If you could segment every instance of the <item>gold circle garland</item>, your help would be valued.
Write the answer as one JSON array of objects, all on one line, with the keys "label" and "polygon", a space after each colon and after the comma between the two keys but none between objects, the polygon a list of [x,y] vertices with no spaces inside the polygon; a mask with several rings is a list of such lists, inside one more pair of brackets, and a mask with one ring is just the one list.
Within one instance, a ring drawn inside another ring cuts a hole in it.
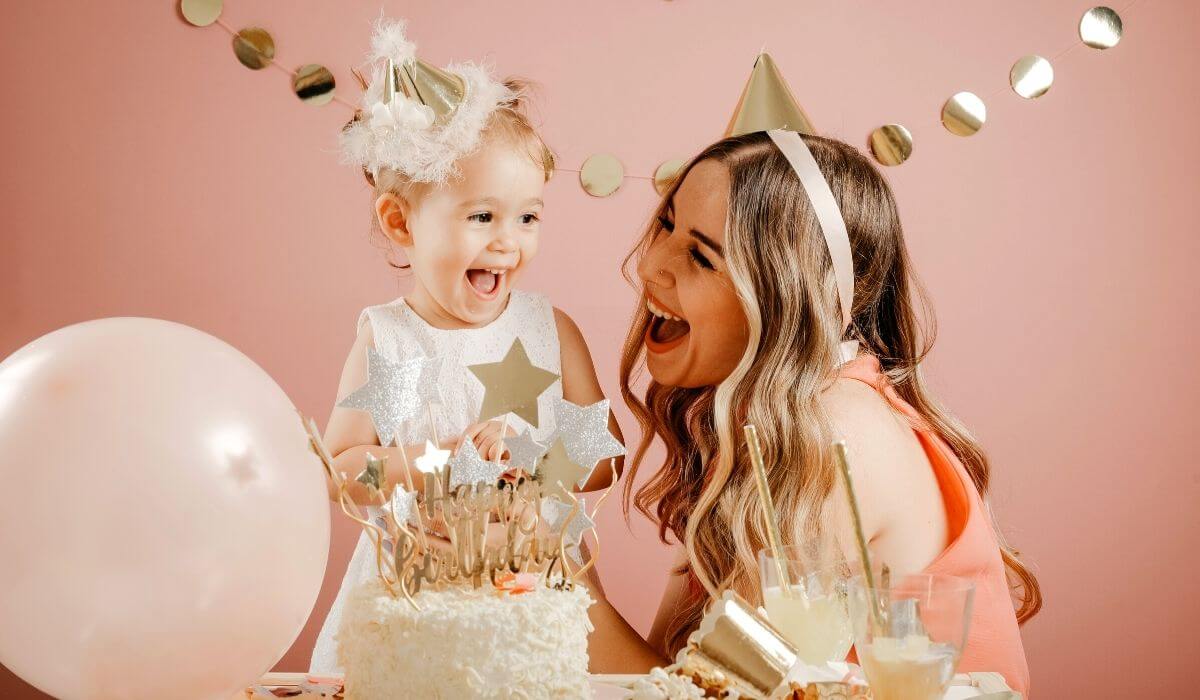
[{"label": "gold circle garland", "polygon": [[1052,65],[1048,60],[1040,56],[1031,54],[1020,58],[1013,66],[1010,72],[1010,84],[1014,92],[1024,98],[1029,99],[1037,98],[1045,94],[1053,84],[1054,74]]},{"label": "gold circle garland", "polygon": [[223,0],[180,0],[180,11],[186,21],[197,27],[204,27],[212,24],[218,19],[222,11]]},{"label": "gold circle garland", "polygon": [[235,55],[241,64],[253,70],[260,70],[271,64],[275,54],[275,45],[272,37],[266,30],[256,27],[241,29],[233,38],[232,44]]},{"label": "gold circle garland", "polygon": [[331,72],[323,66],[318,64],[308,64],[301,67],[296,71],[293,81],[293,90],[298,97],[306,103],[320,106],[327,104],[334,98],[335,80]]},{"label": "gold circle garland", "polygon": [[947,131],[959,136],[971,136],[978,132],[983,126],[986,121],[986,104],[974,93],[965,91],[957,93],[947,100],[943,107],[941,118],[943,124]]},{"label": "gold circle garland", "polygon": [[580,171],[580,182],[585,192],[594,197],[607,197],[613,194],[621,187],[624,177],[624,167],[618,159],[611,155],[602,153],[590,156],[584,163]]},{"label": "gold circle garland", "polygon": [[1123,24],[1120,14],[1108,7],[1098,6],[1090,9],[1082,16],[1079,27],[1079,35],[1082,42],[1087,46],[1101,50],[1109,49],[1117,45],[1122,38]]},{"label": "gold circle garland", "polygon": [[[264,29],[253,27],[234,32],[220,20],[224,0],[179,0],[179,11],[186,22],[201,28],[216,23],[233,35],[233,49],[239,61],[248,68],[258,70],[273,64],[275,48],[273,37]],[[587,159],[579,172],[581,185],[588,194],[597,197],[606,197],[617,192],[626,176],[650,180],[660,196],[667,190],[678,170],[686,161],[679,158],[661,163],[652,178],[626,174],[619,160],[609,154],[595,154]],[[978,132],[986,122],[986,103],[973,93],[964,91],[955,94],[942,105],[942,122],[947,131],[960,136],[969,136]],[[1118,12],[1106,6],[1095,6],[1082,15],[1079,26],[1079,38],[1084,45],[1100,50],[1115,47],[1123,38],[1123,20]],[[1021,58],[1011,67],[1009,81],[1014,92],[1028,100],[1045,94],[1053,84],[1054,74],[1051,62],[1040,56],[1031,54]],[[306,64],[293,73],[293,91],[303,101],[310,104],[323,105],[335,100],[354,110],[356,106],[335,95],[336,80],[328,69],[318,64]],[[870,149],[877,161],[888,166],[902,164],[911,156],[913,145],[912,133],[901,124],[889,124],[876,128],[869,136]],[[1056,59],[1070,52],[1069,48],[1056,55]]]},{"label": "gold circle garland", "polygon": [[659,165],[654,174],[653,183],[655,190],[660,196],[664,195],[675,179],[682,168],[687,163],[686,159],[672,159],[666,161]]},{"label": "gold circle garland", "polygon": [[912,136],[908,129],[898,124],[889,124],[876,128],[869,137],[869,143],[872,154],[879,163],[886,166],[894,166],[904,163],[911,156],[913,148],[913,141]]}]

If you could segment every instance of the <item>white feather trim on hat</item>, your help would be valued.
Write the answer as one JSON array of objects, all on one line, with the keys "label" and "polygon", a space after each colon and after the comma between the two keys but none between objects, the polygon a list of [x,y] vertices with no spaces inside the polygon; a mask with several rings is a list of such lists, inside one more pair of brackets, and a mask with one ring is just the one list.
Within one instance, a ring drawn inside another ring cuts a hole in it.
[{"label": "white feather trim on hat", "polygon": [[[362,115],[342,132],[340,139],[344,161],[363,167],[375,175],[385,168],[392,169],[417,182],[441,183],[457,174],[456,162],[478,149],[482,132],[494,110],[516,97],[512,91],[494,79],[488,67],[470,63],[448,65],[445,70],[460,77],[465,85],[464,99],[444,123],[434,124],[428,108],[398,92],[390,105],[385,105],[382,100],[387,69],[382,66],[376,69],[362,99]],[[390,57],[398,67],[415,57],[415,45],[406,38],[404,21],[380,19],[372,43],[372,58],[385,61]]]}]

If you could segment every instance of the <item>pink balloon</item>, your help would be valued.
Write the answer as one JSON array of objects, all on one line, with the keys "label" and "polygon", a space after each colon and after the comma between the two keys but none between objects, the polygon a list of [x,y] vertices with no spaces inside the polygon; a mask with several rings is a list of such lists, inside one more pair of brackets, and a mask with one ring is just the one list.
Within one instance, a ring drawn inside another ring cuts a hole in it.
[{"label": "pink balloon", "polygon": [[0,363],[0,653],[0,662],[33,685],[59,698],[229,698],[270,669],[295,640],[315,602],[326,565],[330,525],[324,474],[288,397],[261,368],[228,344],[194,329],[170,322],[136,318],[112,318],[74,325],[39,338]]}]

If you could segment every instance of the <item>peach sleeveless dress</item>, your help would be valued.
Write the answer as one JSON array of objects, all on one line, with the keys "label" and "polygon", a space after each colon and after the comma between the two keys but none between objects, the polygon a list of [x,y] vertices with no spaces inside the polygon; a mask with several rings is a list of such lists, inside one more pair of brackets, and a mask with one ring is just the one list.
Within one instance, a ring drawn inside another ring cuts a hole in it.
[{"label": "peach sleeveless dress", "polygon": [[1011,688],[1028,696],[1029,672],[998,544],[981,498],[964,466],[941,437],[927,429],[925,422],[915,409],[901,398],[882,373],[878,359],[864,354],[841,367],[839,375],[866,383],[880,393],[892,407],[910,421],[935,473],[945,504],[950,543],[922,572],[929,574],[946,574],[973,580],[976,586],[973,610],[967,644],[957,669],[959,673],[978,672],[997,672],[1002,674]]}]

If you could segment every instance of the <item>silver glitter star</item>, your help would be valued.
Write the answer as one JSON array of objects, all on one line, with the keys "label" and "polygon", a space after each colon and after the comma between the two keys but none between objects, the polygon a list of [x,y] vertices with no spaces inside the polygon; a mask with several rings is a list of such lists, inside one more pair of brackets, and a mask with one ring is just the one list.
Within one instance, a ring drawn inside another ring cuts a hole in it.
[{"label": "silver glitter star", "polygon": [[588,473],[582,477],[577,485],[582,486],[587,480],[595,466],[600,460],[625,454],[625,448],[609,431],[609,401],[606,399],[585,407],[580,406],[560,398],[555,398],[556,430],[550,441],[552,444],[555,438],[561,438],[571,460],[587,469]]},{"label": "silver glitter star", "polygon": [[393,489],[390,506],[395,516],[395,520],[402,528],[412,519],[414,509],[416,505],[416,501],[417,493],[403,489],[398,486]]},{"label": "silver glitter star", "polygon": [[480,455],[473,441],[465,440],[458,452],[449,462],[450,471],[449,480],[451,488],[465,484],[473,484],[479,482],[494,484],[506,470],[506,466],[485,460]]},{"label": "silver glitter star", "polygon": [[585,498],[578,498],[579,510],[568,522],[566,519],[572,508],[571,504],[552,499],[542,500],[542,514],[553,533],[562,533],[564,548],[577,564],[582,564],[581,554],[579,548],[583,535],[589,530],[594,528],[595,523],[586,513]]},{"label": "silver glitter star", "polygon": [[414,459],[414,463],[417,469],[423,473],[432,473],[439,469],[444,467],[449,461],[451,456],[451,450],[445,450],[439,449],[430,441],[426,439],[424,453]]},{"label": "silver glitter star", "polygon": [[547,452],[548,448],[534,440],[530,431],[528,430],[517,436],[504,441],[510,456],[509,467],[522,467],[528,472],[532,473],[537,460]]},{"label": "silver glitter star", "polygon": [[393,442],[396,430],[401,424],[415,417],[422,407],[436,395],[435,361],[426,357],[419,357],[400,362],[393,362],[373,348],[368,348],[368,381],[338,402],[337,407],[364,410],[370,414],[381,445],[387,446]]}]

